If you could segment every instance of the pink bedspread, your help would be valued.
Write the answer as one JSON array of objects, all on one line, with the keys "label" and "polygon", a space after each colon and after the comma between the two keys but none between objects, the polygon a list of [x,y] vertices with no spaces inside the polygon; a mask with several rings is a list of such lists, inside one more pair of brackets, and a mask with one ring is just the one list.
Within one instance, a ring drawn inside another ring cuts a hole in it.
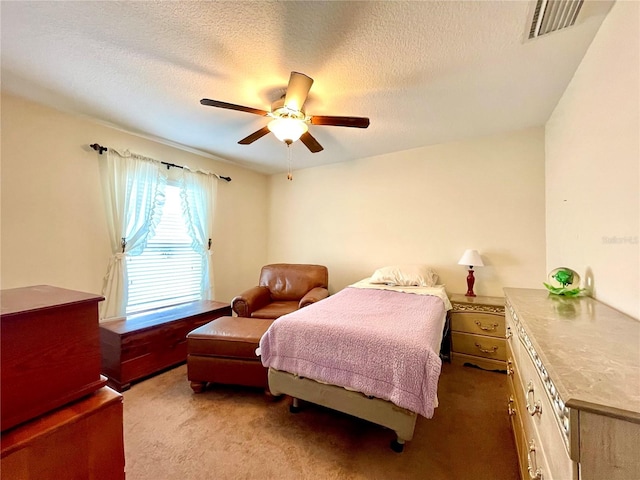
[{"label": "pink bedspread", "polygon": [[441,366],[438,350],[444,324],[445,308],[442,300],[435,296],[349,287],[326,299],[280,318],[275,321],[259,342],[262,365],[319,381],[344,387],[390,401],[399,406],[431,419],[437,400],[437,387]]}]

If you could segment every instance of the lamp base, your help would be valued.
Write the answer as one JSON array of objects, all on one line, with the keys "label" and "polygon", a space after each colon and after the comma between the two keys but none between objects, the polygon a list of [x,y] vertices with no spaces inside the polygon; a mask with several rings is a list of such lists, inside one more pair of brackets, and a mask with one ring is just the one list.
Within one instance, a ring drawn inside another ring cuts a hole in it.
[{"label": "lamp base", "polygon": [[476,296],[473,290],[473,288],[475,281],[474,272],[471,266],[468,271],[469,273],[467,277],[467,285],[468,289],[466,294],[465,295],[465,296],[474,297]]}]

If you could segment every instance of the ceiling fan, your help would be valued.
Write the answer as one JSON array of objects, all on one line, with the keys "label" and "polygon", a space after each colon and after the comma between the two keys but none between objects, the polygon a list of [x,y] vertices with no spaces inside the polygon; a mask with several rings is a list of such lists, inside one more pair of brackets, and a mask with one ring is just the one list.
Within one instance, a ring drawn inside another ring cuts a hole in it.
[{"label": "ceiling fan", "polygon": [[273,118],[267,125],[239,141],[239,144],[248,145],[261,138],[270,132],[274,133],[278,139],[289,145],[299,139],[313,153],[321,152],[323,148],[318,142],[308,131],[308,125],[340,126],[345,127],[367,128],[370,122],[368,118],[362,117],[307,115],[303,108],[310,89],[313,83],[313,79],[303,73],[291,72],[286,92],[281,98],[272,103],[270,111],[233,104],[215,100],[203,99],[199,102],[203,105],[235,110]]}]

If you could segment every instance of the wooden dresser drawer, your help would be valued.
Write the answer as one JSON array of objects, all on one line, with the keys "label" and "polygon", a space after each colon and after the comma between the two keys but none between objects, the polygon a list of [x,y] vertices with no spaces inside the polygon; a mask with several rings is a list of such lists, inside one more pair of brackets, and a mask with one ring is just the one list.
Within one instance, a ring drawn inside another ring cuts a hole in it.
[{"label": "wooden dresser drawer", "polygon": [[[537,478],[548,480],[552,479],[547,459],[545,455],[546,450],[542,448],[542,444],[526,406],[526,396],[522,388],[520,375],[516,364],[508,370],[509,402],[508,412],[511,417],[515,440],[521,472],[522,479]],[[565,479],[559,478],[555,480],[572,480],[572,476]]]},{"label": "wooden dresser drawer", "polygon": [[505,320],[503,315],[499,315],[475,312],[453,312],[451,315],[451,327],[452,331],[456,331],[502,338],[504,338],[505,332]]},{"label": "wooden dresser drawer", "polygon": [[471,334],[456,332],[452,332],[452,339],[453,351],[464,354],[477,356],[489,359],[506,361],[506,342],[504,338],[487,337]]},{"label": "wooden dresser drawer", "polygon": [[542,382],[531,359],[521,358],[516,361],[521,368],[520,373],[520,385],[515,385],[516,390],[519,390],[519,397],[523,403],[524,408],[523,415],[526,415],[532,427],[541,450],[543,446],[547,457],[547,470],[544,478],[565,479],[569,480],[577,478],[577,473],[574,469],[569,453],[569,440],[562,432],[563,427],[560,418],[556,414]]},{"label": "wooden dresser drawer", "polygon": [[[578,480],[578,472],[570,457],[567,445],[557,418],[554,414],[550,401],[530,359],[524,358],[518,358],[509,367],[508,371],[510,394],[509,400],[513,399],[516,412],[520,417],[523,430],[521,435],[525,444],[517,445],[522,468],[527,472],[530,466],[533,474],[538,469],[544,480]],[[507,345],[507,355],[513,359],[513,353]],[[535,455],[531,450],[532,444],[535,449]]]}]

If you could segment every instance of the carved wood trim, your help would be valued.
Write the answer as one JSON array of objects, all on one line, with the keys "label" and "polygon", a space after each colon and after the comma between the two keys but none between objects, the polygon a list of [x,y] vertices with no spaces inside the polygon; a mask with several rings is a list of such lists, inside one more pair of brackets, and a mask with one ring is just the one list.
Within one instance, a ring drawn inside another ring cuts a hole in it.
[{"label": "carved wood trim", "polygon": [[500,315],[504,315],[505,311],[504,306],[497,306],[477,304],[465,304],[456,302],[452,302],[453,311],[458,312],[475,312],[495,314]]}]

